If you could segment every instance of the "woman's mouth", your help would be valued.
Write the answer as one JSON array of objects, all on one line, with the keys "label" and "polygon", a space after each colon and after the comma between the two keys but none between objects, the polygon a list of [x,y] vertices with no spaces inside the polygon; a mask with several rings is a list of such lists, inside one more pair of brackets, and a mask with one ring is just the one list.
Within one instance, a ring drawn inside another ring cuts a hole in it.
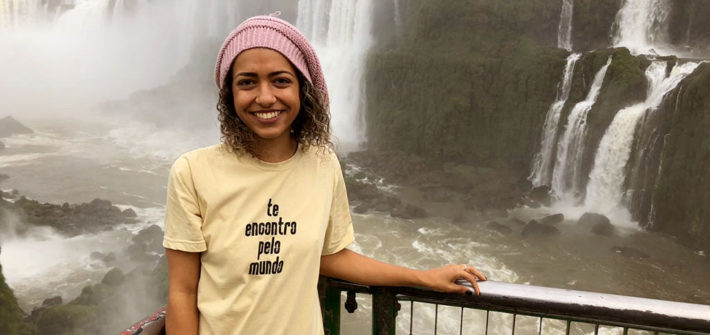
[{"label": "woman's mouth", "polygon": [[270,110],[268,111],[263,111],[255,112],[253,113],[257,119],[265,121],[276,119],[282,111],[276,110]]}]

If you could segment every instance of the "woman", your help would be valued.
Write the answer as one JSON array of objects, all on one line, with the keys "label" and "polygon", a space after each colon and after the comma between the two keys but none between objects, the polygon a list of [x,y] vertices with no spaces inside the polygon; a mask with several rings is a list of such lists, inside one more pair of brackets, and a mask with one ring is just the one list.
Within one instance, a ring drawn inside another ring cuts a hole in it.
[{"label": "woman", "polygon": [[219,53],[215,76],[220,92],[218,107],[223,143],[184,154],[173,165],[169,179],[164,242],[169,268],[170,285],[166,329],[171,334],[323,334],[323,329],[316,287],[319,274],[368,285],[393,286],[421,286],[440,291],[466,293],[468,288],[453,283],[458,279],[470,280],[478,295],[477,280],[486,280],[473,266],[451,265],[426,271],[419,271],[387,264],[365,257],[346,248],[354,239],[345,186],[338,161],[331,148],[327,89],[317,56],[306,38],[292,25],[275,17],[259,16],[246,20],[227,37]]}]

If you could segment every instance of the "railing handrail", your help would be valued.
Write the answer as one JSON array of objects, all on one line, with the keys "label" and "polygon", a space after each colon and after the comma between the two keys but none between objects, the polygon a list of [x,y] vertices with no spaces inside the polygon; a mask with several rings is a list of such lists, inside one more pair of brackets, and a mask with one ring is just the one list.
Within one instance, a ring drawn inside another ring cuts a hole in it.
[{"label": "railing handrail", "polygon": [[[673,332],[710,334],[710,306],[704,305],[601,293],[488,281],[478,283],[481,292],[480,296],[441,293],[422,288],[401,287],[379,288],[363,286],[329,278],[326,284],[338,290],[373,293],[375,289],[387,292],[400,301],[411,301],[471,308],[533,316],[583,322],[588,322],[614,326],[653,330],[667,330]],[[470,288],[470,284],[462,281],[462,284]]]}]

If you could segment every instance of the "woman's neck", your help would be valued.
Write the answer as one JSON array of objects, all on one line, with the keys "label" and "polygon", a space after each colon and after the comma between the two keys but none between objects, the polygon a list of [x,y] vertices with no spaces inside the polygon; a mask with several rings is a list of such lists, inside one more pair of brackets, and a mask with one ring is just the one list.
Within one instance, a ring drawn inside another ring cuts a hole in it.
[{"label": "woman's neck", "polygon": [[259,159],[265,162],[272,163],[278,163],[289,159],[294,155],[298,147],[298,142],[289,136],[290,137],[284,139],[262,140],[258,140],[253,147],[254,151],[253,154]]}]

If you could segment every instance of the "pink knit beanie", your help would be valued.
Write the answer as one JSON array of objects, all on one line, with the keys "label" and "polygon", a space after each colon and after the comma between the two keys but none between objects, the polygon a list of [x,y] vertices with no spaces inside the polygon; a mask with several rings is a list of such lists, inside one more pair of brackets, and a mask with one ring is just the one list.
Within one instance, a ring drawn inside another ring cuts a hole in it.
[{"label": "pink knit beanie", "polygon": [[326,103],[328,98],[327,88],[320,64],[314,49],[303,34],[299,32],[297,28],[285,21],[272,16],[255,16],[244,21],[228,35],[223,44],[218,55],[215,72],[216,85],[221,89],[224,84],[228,72],[237,56],[243,51],[254,48],[269,48],[282,54],[304,75],[306,79],[325,95]]}]

